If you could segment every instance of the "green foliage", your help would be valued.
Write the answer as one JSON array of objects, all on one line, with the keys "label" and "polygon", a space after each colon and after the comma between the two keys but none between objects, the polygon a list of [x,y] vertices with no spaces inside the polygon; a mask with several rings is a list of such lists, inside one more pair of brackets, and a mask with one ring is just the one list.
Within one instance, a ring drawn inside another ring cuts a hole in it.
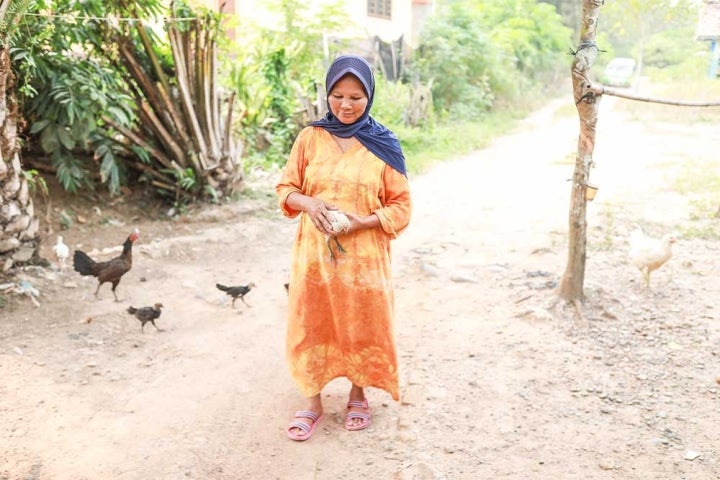
[{"label": "green foliage", "polygon": [[56,171],[56,175],[59,181],[65,190],[73,192],[77,191],[79,187],[84,186],[91,189],[92,185],[89,181],[89,172],[85,163],[73,156],[64,156],[61,150],[55,150],[51,156],[51,162]]},{"label": "green foliage", "polygon": [[7,0],[8,3],[0,1],[0,4],[6,3],[6,8],[0,8],[0,48],[7,46],[12,46],[17,42],[16,35],[18,31],[18,27],[22,19],[24,14],[29,8],[33,0]]},{"label": "green foliage", "polygon": [[44,178],[39,175],[37,170],[33,169],[29,170],[23,170],[22,173],[25,179],[27,180],[30,191],[32,194],[36,194],[39,192],[45,197],[47,197],[49,193],[47,185]]},{"label": "green foliage", "polygon": [[392,129],[400,140],[410,173],[421,173],[434,164],[442,160],[467,154],[473,151],[486,146],[496,136],[506,131],[528,111],[510,108],[484,117],[480,120],[470,121],[460,121],[451,123],[443,122],[437,122],[423,128],[413,128],[402,125],[387,124],[388,128]]},{"label": "green foliage", "polygon": [[24,103],[24,115],[31,120],[30,135],[37,138],[43,151],[51,157],[60,182],[68,191],[75,192],[82,186],[91,186],[86,174],[93,168],[78,153],[94,151],[95,157],[101,161],[99,168],[102,180],[114,193],[119,190],[124,171],[118,157],[122,150],[103,127],[102,114],[111,115],[118,124],[129,125],[133,120],[132,101],[119,87],[116,73],[90,60],[67,62],[64,55],[47,55],[35,58],[36,75],[31,79],[25,79],[25,94],[35,92],[31,99]]},{"label": "green foliage", "polygon": [[570,29],[562,25],[562,20],[552,6],[529,0],[494,0],[490,1],[470,0],[457,0],[440,3],[435,15],[431,17],[421,33],[420,45],[413,58],[414,74],[424,81],[433,80],[433,97],[436,110],[456,118],[477,119],[490,110],[499,97],[514,98],[525,94],[526,89],[566,62],[565,54],[570,44]]},{"label": "green foliage", "polygon": [[236,42],[234,55],[229,67],[229,87],[237,92],[237,98],[241,114],[235,127],[245,143],[245,169],[264,168],[285,163],[291,144],[302,125],[294,113],[301,109],[300,96],[314,98],[316,85],[324,80],[324,67],[323,57],[317,53],[323,51],[323,33],[350,24],[341,0],[331,0],[311,11],[309,3],[299,0],[275,0],[264,5],[280,19],[278,26],[271,28],[240,22],[240,29],[246,35]]},{"label": "green foliage", "polygon": [[93,135],[94,140],[95,158],[101,160],[100,169],[101,182],[107,184],[111,192],[115,192],[119,191],[120,187],[124,182],[126,170],[122,161],[123,156],[127,154],[125,146],[104,135]]},{"label": "green foliage", "polygon": [[[271,87],[264,82],[264,78],[260,72],[260,64],[252,57],[246,56],[232,64],[229,76],[232,89],[237,92],[237,100],[241,113],[238,117],[241,130],[259,129],[267,127],[271,121],[269,114],[270,95]],[[250,135],[246,135],[247,141]]]},{"label": "green foliage", "polygon": [[674,66],[684,64],[693,58],[700,58],[708,45],[704,42],[699,42],[694,39],[694,26],[686,25],[685,26],[659,32],[648,39],[644,46],[644,64],[646,68],[655,68],[659,69],[670,68]]},{"label": "green foliage", "polygon": [[289,69],[293,56],[289,49],[279,49],[262,58],[261,68],[265,82],[269,89],[268,113],[275,120],[270,124],[271,144],[280,151],[288,151],[291,145],[292,140],[297,132],[298,128],[293,119],[293,113],[299,105],[296,99],[296,93],[293,89],[288,76]]},{"label": "green foliage", "polygon": [[273,45],[297,45],[298,49],[291,62],[288,75],[305,88],[311,88],[314,82],[320,79],[324,79],[324,70],[326,66],[323,57],[318,53],[323,51],[323,35],[328,32],[340,31],[353,25],[352,19],[348,17],[343,0],[323,0],[312,2],[308,2],[304,0],[269,0],[266,4],[271,12],[278,14],[281,19],[281,25],[279,29],[262,29],[261,38]]},{"label": "green foliage", "polygon": [[405,83],[388,81],[380,75],[376,75],[376,92],[371,114],[376,119],[382,123],[388,125],[395,125],[400,126],[406,123],[406,115],[409,108],[411,92],[410,91],[410,85]]},{"label": "green foliage", "polygon": [[198,188],[198,184],[195,176],[195,172],[190,168],[178,171],[176,170],[172,170],[175,174],[178,181],[178,185],[183,189],[188,191],[192,191]]},{"label": "green foliage", "polygon": [[468,11],[464,2],[456,2],[437,12],[429,21],[422,31],[419,47],[414,55],[411,70],[423,83],[433,81],[432,93],[435,110],[441,114],[450,114],[454,107],[460,106],[467,111],[464,118],[478,118],[480,114],[489,110],[494,99],[489,74],[498,70],[501,64],[498,51],[494,49],[486,32],[481,29],[479,21],[473,11]]},{"label": "green foliage", "polygon": [[233,65],[230,75],[233,89],[237,92],[239,108],[241,112],[238,119],[240,136],[245,143],[246,155],[264,165],[283,163],[296,129],[293,119],[293,112],[297,107],[295,93],[291,91],[287,75],[287,65],[296,50],[292,45],[255,57],[245,57],[243,61]]},{"label": "green foliage", "polygon": [[[223,136],[221,122],[214,115],[221,107],[215,94],[206,96],[206,85],[215,89],[215,36],[222,27],[219,15],[201,8],[196,13],[184,1],[173,1],[171,10],[163,0],[144,0],[136,2],[108,2],[100,0],[35,0],[31,14],[36,14],[21,24],[23,39],[12,51],[24,116],[30,125],[28,146],[39,146],[50,160],[63,187],[73,192],[92,185],[96,175],[115,194],[128,179],[130,170],[140,170],[142,179],[149,176],[154,179],[153,188],[174,188],[169,177],[160,171],[173,162],[196,168],[193,192],[203,193],[201,186],[219,170],[205,170],[204,165],[220,159],[208,158],[197,160],[210,140]],[[169,30],[187,33],[178,42],[178,56],[186,69],[177,68],[168,35]],[[190,191],[185,178],[178,191]],[[215,148],[207,156],[223,155]],[[147,167],[138,169],[135,158]],[[184,84],[178,80],[179,75],[188,78]],[[198,130],[188,126],[200,124]]]},{"label": "green foliage", "polygon": [[562,24],[562,19],[553,6],[533,0],[499,0],[494,1],[480,1],[474,2],[481,15],[481,23],[489,30],[491,40],[514,65],[515,69],[524,76],[534,79],[542,72],[551,68],[563,58],[571,39],[571,30]]},{"label": "green foliage", "polygon": [[[616,56],[623,56],[632,57],[640,61],[641,67],[645,64],[646,55],[653,57],[652,61],[657,65],[663,62],[664,53],[656,51],[659,44],[670,46],[666,42],[671,38],[677,38],[684,45],[688,45],[687,40],[692,40],[692,32],[690,38],[681,40],[682,33],[671,33],[676,30],[687,30],[690,26],[693,30],[698,17],[698,9],[701,3],[694,0],[627,0],[623,2],[609,2],[602,8],[600,21],[604,31],[608,34],[609,45],[598,43],[601,49],[613,50]],[[672,46],[668,59],[672,56]]]},{"label": "green foliage", "polygon": [[[82,188],[91,188],[90,172],[97,169],[102,180],[113,193],[118,191],[125,174],[125,169],[119,157],[123,150],[112,130],[107,128],[102,119],[103,115],[110,116],[118,124],[129,128],[135,120],[133,99],[127,94],[119,72],[79,45],[102,45],[97,29],[102,27],[99,21],[84,22],[72,20],[69,8],[75,6],[82,7],[80,14],[102,15],[101,2],[76,2],[60,1],[51,3],[55,12],[67,11],[69,16],[29,16],[22,22],[19,36],[23,39],[11,51],[14,67],[17,75],[23,116],[28,120],[30,141],[36,143],[50,159],[60,183],[67,191],[76,192]],[[51,7],[50,2],[35,1],[31,13],[39,14]]]},{"label": "green foliage", "polygon": [[[720,97],[720,91],[716,87],[719,82],[709,79],[707,74],[709,63],[708,56],[695,54],[685,57],[680,63],[676,63],[662,67],[649,66],[645,68],[644,73],[651,81],[649,88],[660,91],[664,96],[670,94],[683,99],[715,99]],[[684,88],[680,90],[673,86],[675,84],[683,84]],[[705,109],[707,114],[713,112],[709,109]]]},{"label": "green foliage", "polygon": [[[521,103],[526,109],[538,86],[559,67],[567,69],[569,35],[552,6],[528,0],[448,0],[438,3],[437,13],[422,34],[421,46],[415,53],[407,80],[432,81],[436,114],[423,129],[404,127],[410,100],[409,83],[390,83],[379,77],[373,116],[396,132],[401,140],[413,172],[444,156],[462,154],[485,144],[494,133],[507,127],[521,111],[512,106]],[[77,16],[102,17],[106,16],[156,18],[167,11],[160,0],[123,3],[88,0],[39,1],[32,11],[68,12],[66,17],[34,17],[23,24],[24,38],[13,49],[14,66],[20,74],[20,91],[26,102],[25,114],[31,125],[30,135],[48,153],[64,187],[74,191],[89,184],[90,175],[97,172],[112,191],[117,191],[127,177],[125,158],[129,153],[146,165],[153,160],[146,149],[130,145],[102,119],[106,116],[125,129],[135,126],[133,90],[117,58],[101,55],[112,49],[107,39],[118,33],[128,34],[137,44],[141,41],[131,23],[88,19],[83,22]],[[270,29],[237,22],[245,36],[236,41],[232,55],[225,58],[227,73],[221,81],[237,93],[237,111],[242,112],[234,126],[245,142],[246,168],[282,166],[300,125],[298,96],[315,97],[315,85],[324,83],[325,64],[323,32],[342,30],[351,23],[340,0],[315,8],[300,0],[276,0],[267,4],[280,19],[279,29]],[[161,170],[176,182],[179,190],[218,197],[191,168]],[[171,53],[160,28],[148,30],[162,72],[171,77],[174,68]],[[188,6],[178,4],[177,16],[193,16]],[[152,59],[141,53],[138,61],[149,66]],[[502,111],[500,115],[487,116],[494,109]],[[442,122],[452,117],[451,126]]]}]

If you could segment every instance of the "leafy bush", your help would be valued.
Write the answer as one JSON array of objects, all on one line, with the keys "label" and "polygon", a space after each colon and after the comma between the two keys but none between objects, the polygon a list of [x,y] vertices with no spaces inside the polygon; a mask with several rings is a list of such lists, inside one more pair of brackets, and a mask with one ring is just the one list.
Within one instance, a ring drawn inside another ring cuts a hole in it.
[{"label": "leafy bush", "polygon": [[[126,170],[118,156],[124,149],[102,129],[104,114],[111,115],[118,124],[130,125],[134,118],[131,107],[132,99],[123,93],[118,85],[118,74],[88,59],[76,58],[74,62],[69,62],[61,52],[32,57],[35,63],[32,76],[24,78],[24,93],[33,95],[24,102],[24,116],[31,121],[30,135],[36,137],[43,152],[50,156],[52,165],[56,170],[58,179],[66,190],[76,193],[82,186],[91,187],[89,173],[93,168],[80,152],[95,151],[95,158],[100,161],[99,169],[102,181],[107,182],[111,191],[118,191]],[[13,51],[14,59],[31,59],[25,50],[16,47]],[[27,74],[30,70],[26,68],[23,72]]]},{"label": "leafy bush", "polygon": [[424,81],[433,80],[433,97],[436,110],[455,119],[477,119],[490,110],[499,98],[521,98],[532,85],[554,77],[556,70],[567,63],[565,55],[570,44],[570,29],[562,25],[562,19],[551,5],[528,0],[455,0],[439,4],[437,13],[429,19],[421,34],[420,44],[412,59],[412,73]]},{"label": "leafy bush", "polygon": [[452,4],[432,17],[421,33],[420,44],[412,57],[411,74],[423,82],[432,81],[432,89],[434,108],[440,115],[447,115],[454,105],[464,104],[468,110],[478,113],[488,111],[493,101],[492,87],[486,78],[501,66],[499,53],[490,42],[487,33],[478,28],[479,21],[459,2]]},{"label": "leafy bush", "polygon": [[376,86],[375,97],[371,113],[374,118],[386,125],[402,125],[406,123],[406,114],[409,108],[410,98],[410,85],[399,82],[392,82],[385,79],[380,75],[376,75]]},{"label": "leafy bush", "polygon": [[695,52],[699,52],[704,49],[705,45],[694,40],[694,29],[689,27],[663,31],[650,37],[644,46],[644,56],[643,60],[646,67],[650,67],[663,68],[684,63],[685,60]]},{"label": "leafy bush", "polygon": [[245,142],[245,169],[268,168],[284,164],[295,136],[305,122],[297,114],[302,108],[300,97],[314,98],[317,84],[324,81],[324,58],[318,53],[323,51],[323,34],[351,23],[344,10],[343,3],[338,0],[327,0],[322,7],[314,10],[301,0],[272,0],[263,5],[282,20],[278,29],[260,28],[254,24],[241,21],[239,30],[245,35],[236,42],[234,54],[229,67],[230,72],[228,86],[236,92],[242,114],[234,126],[238,134]]}]

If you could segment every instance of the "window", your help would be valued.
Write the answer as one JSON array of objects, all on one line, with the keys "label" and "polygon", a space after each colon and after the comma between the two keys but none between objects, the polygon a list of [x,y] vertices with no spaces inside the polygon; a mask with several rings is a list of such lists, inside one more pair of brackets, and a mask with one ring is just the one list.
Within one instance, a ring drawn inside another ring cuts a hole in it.
[{"label": "window", "polygon": [[372,16],[384,18],[391,19],[392,5],[392,0],[367,0],[367,12],[368,16]]}]

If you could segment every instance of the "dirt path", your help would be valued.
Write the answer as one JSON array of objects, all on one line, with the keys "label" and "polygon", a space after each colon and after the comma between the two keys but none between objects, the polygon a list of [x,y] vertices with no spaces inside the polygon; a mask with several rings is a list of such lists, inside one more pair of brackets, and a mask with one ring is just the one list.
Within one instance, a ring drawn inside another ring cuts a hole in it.
[{"label": "dirt path", "polygon": [[[593,180],[601,186],[597,199],[589,205],[590,240],[583,321],[571,310],[553,304],[553,292],[565,265],[568,191],[577,139],[577,121],[561,101],[527,119],[516,133],[497,139],[491,146],[411,179],[416,207],[411,228],[394,244],[398,341],[403,402],[395,403],[383,391],[368,392],[374,415],[372,428],[362,433],[346,432],[341,423],[349,385],[338,379],[325,390],[326,419],[312,440],[301,445],[287,440],[283,432],[292,412],[303,405],[288,375],[283,352],[289,251],[295,224],[278,216],[272,195],[212,209],[179,221],[149,221],[130,215],[111,223],[101,214],[63,233],[73,248],[117,246],[136,224],[142,230],[133,268],[117,289],[122,302],[115,303],[106,284],[94,300],[95,283],[72,272],[30,271],[24,275],[41,291],[39,308],[23,297],[0,311],[0,480],[350,479],[664,479],[712,479],[720,477],[718,387],[720,258],[718,241],[681,238],[670,263],[654,274],[652,290],[641,288],[639,273],[625,261],[627,231],[637,222],[653,233],[689,226],[691,203],[672,189],[673,177],[684,163],[714,156],[720,148],[715,126],[645,125],[624,117],[607,101],[603,106]],[[126,307],[164,303],[159,332],[148,326],[143,334]],[[233,308],[214,283],[250,283],[258,286]]]}]

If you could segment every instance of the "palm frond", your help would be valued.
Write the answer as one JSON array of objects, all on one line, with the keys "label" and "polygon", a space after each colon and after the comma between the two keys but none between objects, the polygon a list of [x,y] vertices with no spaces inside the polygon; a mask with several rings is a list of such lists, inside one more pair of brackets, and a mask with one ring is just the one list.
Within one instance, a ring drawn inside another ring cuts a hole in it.
[{"label": "palm frond", "polygon": [[28,11],[33,0],[0,0],[0,47],[12,45],[15,32],[17,31],[17,27],[24,13]]}]

